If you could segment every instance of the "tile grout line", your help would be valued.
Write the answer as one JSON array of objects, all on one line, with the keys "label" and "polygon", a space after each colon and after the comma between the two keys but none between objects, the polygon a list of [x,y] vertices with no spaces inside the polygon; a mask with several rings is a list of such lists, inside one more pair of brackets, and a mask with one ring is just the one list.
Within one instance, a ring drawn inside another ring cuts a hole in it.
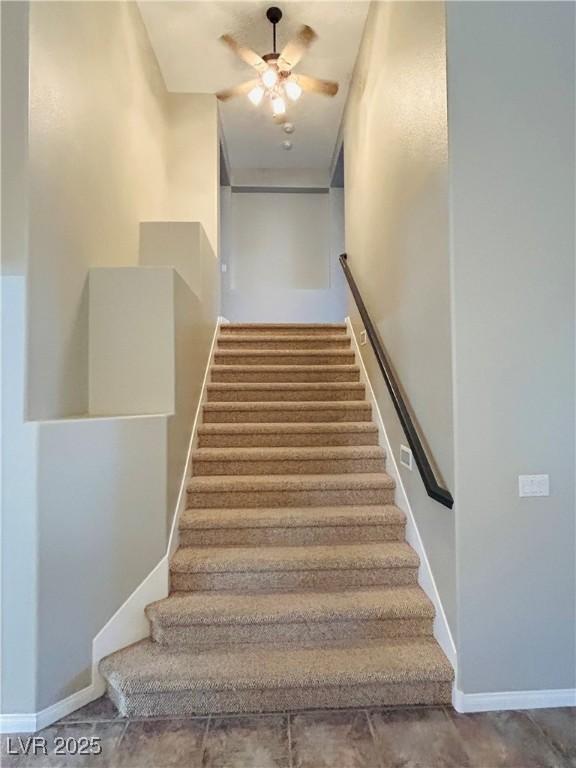
[{"label": "tile grout line", "polygon": [[287,730],[288,746],[289,768],[293,768],[292,740],[291,725],[291,720],[292,716],[290,712],[286,712],[287,722]]},{"label": "tile grout line", "polygon": [[537,721],[533,718],[532,714],[528,711],[521,711],[541,734],[547,744],[551,747],[552,751],[556,753],[563,761],[567,759],[567,757],[557,744],[554,743]]},{"label": "tile grout line", "polygon": [[208,732],[211,724],[212,719],[212,715],[210,713],[206,719],[206,723],[203,734],[202,739],[200,751],[200,766],[204,765],[203,764]]},{"label": "tile grout line", "polygon": [[122,732],[115,742],[112,752],[112,754],[116,753],[119,749],[119,748],[131,721],[127,717]]},{"label": "tile grout line", "polygon": [[369,711],[366,709],[363,710],[367,721],[369,732],[371,736],[372,741],[377,759],[379,768],[384,768],[375,734]]}]

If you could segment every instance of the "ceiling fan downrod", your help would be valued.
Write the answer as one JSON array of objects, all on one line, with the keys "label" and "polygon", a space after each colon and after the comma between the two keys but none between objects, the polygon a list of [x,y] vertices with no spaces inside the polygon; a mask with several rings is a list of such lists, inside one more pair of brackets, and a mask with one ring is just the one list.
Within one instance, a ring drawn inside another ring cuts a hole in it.
[{"label": "ceiling fan downrod", "polygon": [[273,6],[268,8],[266,12],[266,16],[273,26],[273,53],[276,54],[277,53],[276,32],[276,26],[281,20],[283,15],[281,9],[277,7]]}]

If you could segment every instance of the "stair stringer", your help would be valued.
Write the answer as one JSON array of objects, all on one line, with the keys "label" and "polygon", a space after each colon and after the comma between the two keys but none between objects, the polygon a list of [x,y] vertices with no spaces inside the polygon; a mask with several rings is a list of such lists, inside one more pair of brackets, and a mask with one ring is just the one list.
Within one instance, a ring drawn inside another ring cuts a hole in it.
[{"label": "stair stringer", "polygon": [[207,386],[221,325],[228,322],[225,318],[218,317],[212,339],[199,399],[192,426],[186,460],[170,532],[166,553],[154,568],[137,587],[92,640],[92,694],[90,700],[97,698],[105,692],[106,684],[98,668],[100,660],[112,653],[145,638],[150,635],[150,625],[145,613],[146,605],[168,597],[170,588],[170,559],[179,546],[179,524],[182,513],[186,507],[186,491],[188,479],[192,473],[192,452],[195,444],[203,410],[207,397]]},{"label": "stair stringer", "polygon": [[420,559],[420,565],[418,575],[418,583],[434,605],[436,613],[433,626],[434,636],[456,673],[457,659],[457,651],[433,574],[400,473],[392,449],[378,403],[375,396],[363,359],[350,317],[346,317],[345,321],[349,331],[357,364],[360,369],[360,379],[366,388],[366,398],[373,407],[373,415],[378,427],[380,446],[386,450],[386,471],[396,481],[396,497],[395,504],[406,514],[406,541],[417,553]]}]

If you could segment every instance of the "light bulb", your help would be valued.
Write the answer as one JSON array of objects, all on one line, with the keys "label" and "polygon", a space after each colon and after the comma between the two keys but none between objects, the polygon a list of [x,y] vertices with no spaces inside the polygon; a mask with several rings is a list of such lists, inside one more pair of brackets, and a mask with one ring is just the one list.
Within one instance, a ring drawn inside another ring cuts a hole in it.
[{"label": "light bulb", "polygon": [[259,85],[252,88],[248,94],[249,101],[250,100],[254,106],[258,106],[261,102],[265,92],[263,88]]},{"label": "light bulb", "polygon": [[277,73],[275,69],[270,66],[262,75],[262,81],[267,88],[272,88],[276,83],[278,79]]},{"label": "light bulb", "polygon": [[297,101],[300,97],[302,93],[302,89],[296,80],[289,79],[285,81],[284,86],[285,91],[288,97],[293,101]]},{"label": "light bulb", "polygon": [[286,105],[284,99],[280,96],[275,96],[272,100],[272,107],[274,116],[281,115],[285,114],[286,110]]}]

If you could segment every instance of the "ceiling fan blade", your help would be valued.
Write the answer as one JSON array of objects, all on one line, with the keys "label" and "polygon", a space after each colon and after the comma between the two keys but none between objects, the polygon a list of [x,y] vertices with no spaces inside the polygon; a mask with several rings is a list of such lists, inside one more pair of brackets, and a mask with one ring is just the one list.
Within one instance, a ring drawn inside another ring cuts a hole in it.
[{"label": "ceiling fan blade", "polygon": [[265,61],[254,51],[240,44],[231,35],[225,34],[220,37],[220,39],[223,43],[246,63],[254,68],[259,72],[264,72],[268,67]]},{"label": "ceiling fan blade", "polygon": [[296,36],[285,46],[281,53],[277,63],[280,70],[285,71],[293,69],[302,58],[308,49],[317,38],[317,33],[310,27],[304,24],[300,29]]},{"label": "ceiling fan blade", "polygon": [[221,101],[226,101],[232,98],[249,93],[252,89],[260,84],[259,79],[253,79],[232,87],[223,90],[216,93],[216,97]]},{"label": "ceiling fan blade", "polygon": [[340,86],[337,82],[325,80],[298,73],[296,76],[297,81],[305,92],[319,93],[320,94],[332,97],[336,95]]}]

